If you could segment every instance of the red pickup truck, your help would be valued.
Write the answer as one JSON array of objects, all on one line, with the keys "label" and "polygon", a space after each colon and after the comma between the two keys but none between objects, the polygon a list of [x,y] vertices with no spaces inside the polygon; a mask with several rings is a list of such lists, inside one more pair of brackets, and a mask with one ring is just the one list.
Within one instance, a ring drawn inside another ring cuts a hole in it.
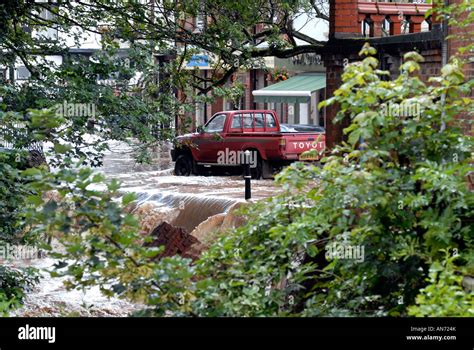
[{"label": "red pickup truck", "polygon": [[[244,161],[250,162],[253,178],[271,178],[274,171],[294,161],[303,160],[319,160],[325,148],[325,140],[324,129],[320,128],[319,131],[307,131],[303,128],[281,126],[274,111],[268,110],[239,110],[218,112],[196,133],[183,135],[176,138],[174,147],[171,152],[172,159],[175,163],[175,174],[182,176],[205,174],[209,169],[219,167],[241,167]],[[250,158],[245,160],[245,152],[250,151]]]}]

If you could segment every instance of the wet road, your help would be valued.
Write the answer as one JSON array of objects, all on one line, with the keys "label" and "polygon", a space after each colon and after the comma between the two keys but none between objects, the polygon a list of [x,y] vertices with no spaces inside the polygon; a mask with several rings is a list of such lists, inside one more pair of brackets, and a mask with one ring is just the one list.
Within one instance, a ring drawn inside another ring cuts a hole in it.
[{"label": "wet road", "polygon": [[[122,190],[127,192],[146,193],[164,192],[168,193],[196,195],[210,197],[244,199],[244,179],[240,176],[197,176],[179,177],[173,175],[173,163],[170,158],[169,151],[169,146],[163,146],[161,150],[156,149],[153,153],[153,161],[151,165],[145,165],[137,164],[134,159],[129,147],[121,143],[115,142],[110,145],[111,150],[105,157],[103,167],[98,169],[110,179],[114,178],[122,182]],[[278,190],[274,185],[273,180],[252,180],[252,196],[256,199],[266,198],[275,194]]]}]

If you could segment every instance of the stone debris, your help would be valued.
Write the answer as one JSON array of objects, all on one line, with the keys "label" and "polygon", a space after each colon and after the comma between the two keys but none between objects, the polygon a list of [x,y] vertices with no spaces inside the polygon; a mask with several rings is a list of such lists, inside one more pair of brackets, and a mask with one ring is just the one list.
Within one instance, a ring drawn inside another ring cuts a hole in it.
[{"label": "stone debris", "polygon": [[177,255],[194,260],[198,259],[199,256],[206,247],[198,239],[191,235],[184,229],[179,227],[175,227],[166,222],[163,222],[152,231],[151,235],[154,239],[153,241],[145,244],[146,246],[153,247],[165,246],[165,250],[156,257],[156,259]]}]

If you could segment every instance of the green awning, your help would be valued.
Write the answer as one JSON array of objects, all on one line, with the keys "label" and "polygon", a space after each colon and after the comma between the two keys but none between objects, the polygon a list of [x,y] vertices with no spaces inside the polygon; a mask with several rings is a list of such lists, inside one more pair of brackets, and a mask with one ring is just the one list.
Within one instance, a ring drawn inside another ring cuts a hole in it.
[{"label": "green awning", "polygon": [[326,86],[326,74],[303,74],[292,77],[287,80],[266,87],[252,92],[255,102],[286,103],[305,103],[310,101],[311,95],[314,91],[325,88]]}]

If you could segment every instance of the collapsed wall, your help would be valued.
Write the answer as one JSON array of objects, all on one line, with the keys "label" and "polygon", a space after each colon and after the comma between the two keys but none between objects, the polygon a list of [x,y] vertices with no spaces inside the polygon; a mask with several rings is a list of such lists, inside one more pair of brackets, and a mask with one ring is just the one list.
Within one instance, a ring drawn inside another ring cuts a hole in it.
[{"label": "collapsed wall", "polygon": [[[164,251],[157,256],[156,259],[177,255],[194,260],[198,259],[202,252],[205,250],[223,234],[232,229],[242,226],[245,222],[244,218],[238,215],[236,211],[242,206],[243,202],[235,202],[229,206],[229,203],[225,202],[218,213],[210,216],[203,220],[201,215],[201,221],[197,226],[191,225],[195,229],[190,230],[182,226],[183,221],[179,219],[195,213],[199,208],[202,214],[208,211],[202,206],[207,204],[211,201],[207,200],[200,205],[187,207],[186,206],[182,209],[177,208],[163,207],[160,203],[152,202],[148,202],[129,208],[129,211],[138,217],[140,221],[140,225],[142,229],[141,234],[150,236],[154,239],[145,246],[155,247],[164,246]],[[215,204],[211,211],[219,211]]]}]

